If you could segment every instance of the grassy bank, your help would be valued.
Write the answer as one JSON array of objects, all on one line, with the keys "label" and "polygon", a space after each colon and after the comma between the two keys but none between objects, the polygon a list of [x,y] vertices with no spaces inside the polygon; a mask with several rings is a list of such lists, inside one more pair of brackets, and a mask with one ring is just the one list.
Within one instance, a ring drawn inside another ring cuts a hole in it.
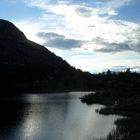
[{"label": "grassy bank", "polygon": [[[103,91],[97,91],[96,94],[92,93],[84,96],[84,97],[80,98],[83,103],[92,104],[102,104],[107,106],[98,111],[99,113],[107,115],[112,114],[116,114],[120,115],[127,116],[126,118],[122,119],[120,119],[115,122],[118,128],[118,133],[122,134],[121,140],[139,140],[140,138],[140,100],[140,95],[134,95],[122,97],[114,96],[116,91],[110,91],[104,90],[106,91],[101,90]],[[107,139],[110,140],[114,140],[113,136],[110,135]],[[114,136],[116,135],[115,133]]]}]

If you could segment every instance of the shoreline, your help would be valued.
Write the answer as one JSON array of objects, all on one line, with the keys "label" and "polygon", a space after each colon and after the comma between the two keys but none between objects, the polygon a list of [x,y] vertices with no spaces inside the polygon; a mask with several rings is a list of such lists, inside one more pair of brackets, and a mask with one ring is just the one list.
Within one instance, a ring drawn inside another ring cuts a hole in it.
[{"label": "shoreline", "polygon": [[[139,121],[140,115],[139,109],[140,101],[140,96],[138,95],[136,95],[128,97],[118,97],[120,98],[111,95],[110,92],[114,92],[116,91],[102,90],[103,91],[98,91],[95,93],[91,93],[84,96],[80,98],[82,100],[80,101],[89,105],[96,104],[100,104],[105,105],[105,108],[98,110],[98,113],[105,115],[120,115],[125,117],[114,122],[120,130],[124,133],[124,136],[120,139],[123,140],[138,140],[140,137],[140,119]],[[111,135],[112,139],[111,138],[109,139],[113,140],[113,135],[112,137]],[[114,135],[115,137],[115,134]]]}]

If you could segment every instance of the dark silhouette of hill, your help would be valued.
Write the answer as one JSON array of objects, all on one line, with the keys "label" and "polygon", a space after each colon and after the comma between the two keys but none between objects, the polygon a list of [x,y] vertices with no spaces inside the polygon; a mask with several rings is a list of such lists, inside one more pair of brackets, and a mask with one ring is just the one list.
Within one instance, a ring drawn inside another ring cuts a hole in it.
[{"label": "dark silhouette of hill", "polygon": [[0,39],[9,39],[19,41],[25,41],[27,38],[25,36],[15,25],[8,21],[0,19]]},{"label": "dark silhouette of hill", "polygon": [[48,49],[43,46],[40,45],[27,39],[23,32],[20,31],[15,25],[8,21],[0,19],[0,24],[0,87],[2,91],[10,92],[14,92],[18,91],[23,92],[41,91],[56,90],[73,90],[84,89],[86,88],[85,77],[86,77],[90,78],[91,74],[87,73],[83,73],[82,71],[78,70],[71,66],[64,60],[48,50]]}]

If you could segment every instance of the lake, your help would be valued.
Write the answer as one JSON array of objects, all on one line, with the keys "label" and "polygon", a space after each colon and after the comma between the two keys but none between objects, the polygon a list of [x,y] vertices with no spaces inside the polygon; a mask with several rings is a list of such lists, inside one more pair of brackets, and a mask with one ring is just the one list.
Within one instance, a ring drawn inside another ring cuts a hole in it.
[{"label": "lake", "polygon": [[116,126],[114,123],[114,121],[121,117],[114,115],[108,115],[108,116],[97,114],[96,110],[104,106],[100,105],[87,105],[82,103],[79,98],[89,92],[66,92],[67,93],[32,94],[28,94],[20,96],[8,97],[1,97],[0,100],[0,139],[3,140],[95,140],[103,138],[104,139],[112,132],[117,130]]}]

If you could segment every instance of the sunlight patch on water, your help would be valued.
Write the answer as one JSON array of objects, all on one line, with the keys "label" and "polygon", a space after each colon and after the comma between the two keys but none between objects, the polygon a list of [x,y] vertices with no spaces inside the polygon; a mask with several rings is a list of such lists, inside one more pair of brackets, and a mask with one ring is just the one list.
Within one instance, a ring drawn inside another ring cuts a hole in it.
[{"label": "sunlight patch on water", "polygon": [[[87,92],[68,92],[70,93],[46,94],[29,94],[19,98],[15,97],[15,99],[11,99],[15,102],[19,102],[17,103],[20,104],[19,108],[19,113],[21,112],[20,110],[20,106],[22,106],[23,104],[22,113],[24,115],[20,115],[19,121],[17,122],[13,122],[17,125],[11,127],[13,127],[13,131],[12,135],[7,133],[6,132],[6,136],[10,139],[7,140],[13,140],[17,139],[24,140],[47,140],[45,139],[52,140],[92,140],[96,139],[105,138],[113,131],[116,130],[116,126],[114,123],[114,121],[121,117],[120,116],[112,115],[105,116],[97,113],[96,110],[101,108],[105,106],[99,105],[90,105],[90,106],[82,103],[79,98],[85,94],[87,94]],[[18,114],[18,110],[16,110],[16,117],[19,117]],[[12,101],[11,104],[13,103]]]}]

